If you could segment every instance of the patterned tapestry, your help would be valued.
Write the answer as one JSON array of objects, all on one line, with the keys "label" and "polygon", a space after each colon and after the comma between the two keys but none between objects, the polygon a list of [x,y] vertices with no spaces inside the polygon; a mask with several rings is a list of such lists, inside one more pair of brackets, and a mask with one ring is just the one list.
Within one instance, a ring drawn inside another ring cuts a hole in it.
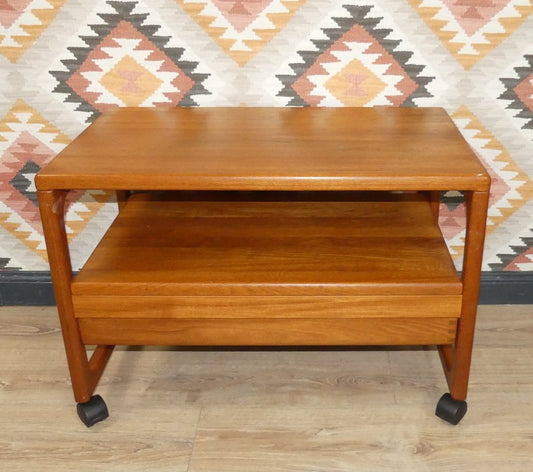
[{"label": "patterned tapestry", "polygon": [[[444,107],[493,177],[483,271],[533,271],[533,0],[124,0],[0,0],[0,270],[23,271],[48,270],[34,183],[35,174],[106,109],[122,106],[275,106],[279,107],[344,106]],[[80,268],[117,213],[114,195],[102,190],[71,194],[66,218],[74,269]],[[449,191],[442,202],[440,224],[453,256],[460,265],[464,236],[465,210],[461,194]]]}]

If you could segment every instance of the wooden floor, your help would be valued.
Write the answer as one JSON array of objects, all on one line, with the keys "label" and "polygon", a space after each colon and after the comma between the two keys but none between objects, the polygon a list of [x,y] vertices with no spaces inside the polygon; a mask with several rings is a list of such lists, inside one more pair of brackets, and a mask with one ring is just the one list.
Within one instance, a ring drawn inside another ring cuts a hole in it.
[{"label": "wooden floor", "polygon": [[437,352],[431,349],[255,350],[199,350],[121,348],[114,353],[98,390],[110,409],[111,418],[88,429],[78,420],[70,387],[55,308],[0,307],[0,469],[7,471],[182,471],[199,472],[358,471],[438,471],[527,472],[533,470],[533,305],[529,306],[484,306],[480,309],[469,395],[469,412],[456,428],[434,417],[434,405],[446,388]]}]

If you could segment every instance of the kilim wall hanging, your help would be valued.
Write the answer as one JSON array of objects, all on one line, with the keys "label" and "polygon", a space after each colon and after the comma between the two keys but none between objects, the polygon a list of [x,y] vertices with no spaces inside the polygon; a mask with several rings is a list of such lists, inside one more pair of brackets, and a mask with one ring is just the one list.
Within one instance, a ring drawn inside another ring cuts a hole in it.
[{"label": "kilim wall hanging", "polygon": [[[444,107],[492,175],[493,183],[483,267],[484,273],[533,273],[533,4],[531,0],[142,0],[122,1],[100,0],[0,0],[0,274],[48,270],[33,180],[35,173],[106,109],[122,106],[345,106]],[[80,268],[117,212],[113,194],[101,191],[72,194],[66,219],[75,269]],[[453,255],[460,266],[465,219],[461,194],[447,193],[441,206],[441,226]]]}]

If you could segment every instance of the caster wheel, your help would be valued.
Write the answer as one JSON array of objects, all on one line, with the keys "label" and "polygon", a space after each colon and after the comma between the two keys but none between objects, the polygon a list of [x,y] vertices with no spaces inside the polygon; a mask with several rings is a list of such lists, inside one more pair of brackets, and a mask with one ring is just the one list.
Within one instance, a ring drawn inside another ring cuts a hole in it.
[{"label": "caster wheel", "polygon": [[467,412],[467,405],[466,401],[454,400],[448,392],[442,396],[438,402],[435,413],[437,416],[451,424],[454,425],[458,424]]},{"label": "caster wheel", "polygon": [[94,395],[88,402],[82,403],[77,403],[77,411],[78,415],[81,420],[87,427],[91,427],[98,422],[105,420],[109,415],[107,407],[104,401],[100,395]]}]

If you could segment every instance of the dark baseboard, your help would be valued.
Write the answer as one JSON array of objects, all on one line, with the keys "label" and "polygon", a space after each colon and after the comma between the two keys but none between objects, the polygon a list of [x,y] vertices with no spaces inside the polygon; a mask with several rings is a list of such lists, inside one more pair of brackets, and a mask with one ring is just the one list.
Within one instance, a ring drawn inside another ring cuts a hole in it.
[{"label": "dark baseboard", "polygon": [[0,271],[0,306],[12,306],[17,305],[32,306],[55,305],[55,300],[50,272],[46,271]]},{"label": "dark baseboard", "polygon": [[533,272],[482,272],[481,282],[479,303],[484,305],[505,304],[533,304]]},{"label": "dark baseboard", "polygon": [[[49,272],[22,271],[0,271],[0,306],[17,305],[33,306],[54,305],[55,301],[50,274]],[[480,293],[480,304],[533,304],[533,272],[483,272]]]}]

